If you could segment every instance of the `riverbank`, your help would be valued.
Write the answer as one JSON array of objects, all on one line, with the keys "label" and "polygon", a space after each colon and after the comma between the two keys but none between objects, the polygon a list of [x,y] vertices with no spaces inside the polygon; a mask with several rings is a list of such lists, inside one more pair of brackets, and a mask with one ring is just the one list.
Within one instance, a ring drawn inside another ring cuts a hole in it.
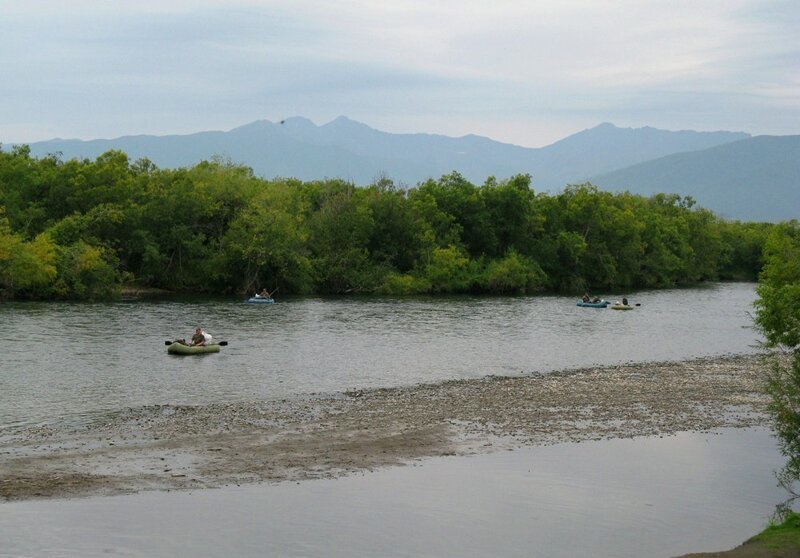
[{"label": "riverbank", "polygon": [[767,424],[762,387],[768,364],[762,355],[742,355],[678,362],[628,364],[517,377],[490,377],[400,388],[349,391],[345,393],[298,399],[198,406],[160,405],[121,411],[82,428],[28,428],[0,441],[0,498],[4,501],[127,493],[149,490],[197,489],[236,484],[336,477],[427,457],[481,453],[524,446],[643,436],[665,436],[682,431],[704,431],[724,427],[747,427]]},{"label": "riverbank", "polygon": [[739,546],[729,551],[706,553],[696,553],[685,555],[678,558],[790,558],[800,556],[800,514],[791,512],[780,524],[771,525],[760,533]]}]

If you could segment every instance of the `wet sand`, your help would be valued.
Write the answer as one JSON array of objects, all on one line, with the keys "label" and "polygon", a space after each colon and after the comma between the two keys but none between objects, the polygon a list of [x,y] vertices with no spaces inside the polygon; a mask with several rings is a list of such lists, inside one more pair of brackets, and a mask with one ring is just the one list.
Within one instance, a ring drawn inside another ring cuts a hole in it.
[{"label": "wet sand", "polygon": [[0,501],[129,493],[147,490],[199,489],[251,483],[338,477],[360,471],[401,464],[424,457],[473,454],[524,446],[643,436],[664,436],[683,431],[708,431],[715,428],[760,426],[768,423],[763,385],[769,365],[767,358],[757,355],[741,355],[670,363],[642,363],[515,377],[491,377],[398,388],[356,391],[288,400],[193,406],[164,405],[124,410],[85,427],[69,429],[30,428],[0,441]]}]

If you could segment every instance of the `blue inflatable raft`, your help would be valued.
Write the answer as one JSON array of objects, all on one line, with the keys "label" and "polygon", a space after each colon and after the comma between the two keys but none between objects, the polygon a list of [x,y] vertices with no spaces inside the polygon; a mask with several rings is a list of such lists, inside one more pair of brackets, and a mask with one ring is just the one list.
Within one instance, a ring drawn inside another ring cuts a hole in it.
[{"label": "blue inflatable raft", "polygon": [[250,304],[272,304],[275,302],[273,298],[263,297],[250,297],[244,302]]},{"label": "blue inflatable raft", "polygon": [[605,308],[611,303],[608,301],[602,300],[599,302],[586,302],[579,300],[576,305],[580,307],[601,308]]}]

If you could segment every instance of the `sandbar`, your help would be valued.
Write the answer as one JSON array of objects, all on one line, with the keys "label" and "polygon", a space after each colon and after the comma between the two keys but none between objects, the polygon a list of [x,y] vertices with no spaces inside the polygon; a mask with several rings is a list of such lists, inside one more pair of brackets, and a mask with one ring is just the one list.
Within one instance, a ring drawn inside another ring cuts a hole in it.
[{"label": "sandbar", "polygon": [[47,426],[24,428],[0,439],[0,501],[109,495],[154,490],[192,490],[253,483],[331,478],[383,467],[403,465],[417,459],[449,455],[467,455],[530,446],[646,436],[665,436],[685,431],[704,432],[723,427],[744,428],[769,424],[764,386],[773,357],[761,354],[745,354],[672,362],[636,363],[506,377],[493,376],[431,384],[311,395],[289,399],[188,406],[167,404],[127,409],[111,413],[80,427]]}]

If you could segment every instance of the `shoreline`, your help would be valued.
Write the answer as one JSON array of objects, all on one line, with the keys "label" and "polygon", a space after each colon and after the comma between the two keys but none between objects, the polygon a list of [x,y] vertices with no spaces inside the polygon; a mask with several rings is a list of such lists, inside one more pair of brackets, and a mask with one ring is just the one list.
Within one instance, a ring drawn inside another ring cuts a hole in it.
[{"label": "shoreline", "polygon": [[520,447],[646,436],[664,436],[683,431],[707,431],[722,427],[742,428],[767,425],[767,396],[762,392],[770,356],[747,354],[669,362],[614,365],[512,377],[497,376],[402,387],[361,390],[289,400],[191,406],[158,405],[122,411],[83,428],[30,428],[0,445],[0,501],[121,494],[152,490],[198,489],[253,483],[332,478],[436,456],[477,454]]}]

